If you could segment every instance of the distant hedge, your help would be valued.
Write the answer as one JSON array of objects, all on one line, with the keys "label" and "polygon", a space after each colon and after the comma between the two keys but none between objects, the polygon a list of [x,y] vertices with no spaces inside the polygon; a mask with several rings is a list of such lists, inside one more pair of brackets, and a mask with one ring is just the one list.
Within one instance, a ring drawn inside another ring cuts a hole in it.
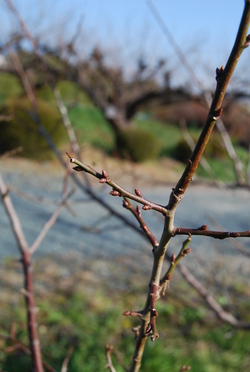
[{"label": "distant hedge", "polygon": [[149,131],[136,128],[130,128],[126,129],[120,130],[116,137],[116,142],[117,148],[120,154],[123,158],[131,160],[135,162],[142,162],[147,160],[151,160],[156,159],[159,153],[160,145],[158,138]]},{"label": "distant hedge", "polygon": [[[208,158],[215,158],[219,159],[224,158],[227,154],[220,136],[218,133],[212,133],[211,137],[208,143],[204,152],[204,156]],[[190,157],[192,152],[189,146],[185,140],[181,139],[177,145],[173,152],[173,157],[178,160],[183,162],[184,163],[188,162],[187,161]],[[195,143],[196,143],[198,139],[197,135],[194,139]]]},{"label": "distant hedge", "polygon": [[[27,98],[19,98],[15,97],[8,100],[2,112],[6,115],[9,115],[13,118],[9,121],[4,121],[0,123],[1,132],[0,141],[0,153],[12,150],[19,146],[22,146],[23,150],[19,155],[26,157],[40,159],[48,159],[52,157],[52,153],[45,139],[40,133],[36,124],[32,119],[29,113],[31,110],[30,104]],[[66,136],[65,130],[62,124],[60,113],[56,108],[41,100],[38,100],[38,111],[40,120],[57,145],[61,143]]]}]

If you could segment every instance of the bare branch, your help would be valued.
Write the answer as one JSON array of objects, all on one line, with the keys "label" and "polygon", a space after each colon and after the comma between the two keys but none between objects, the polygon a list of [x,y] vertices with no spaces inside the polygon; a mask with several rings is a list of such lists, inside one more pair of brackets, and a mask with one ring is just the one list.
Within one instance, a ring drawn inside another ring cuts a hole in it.
[{"label": "bare branch", "polygon": [[23,256],[24,252],[29,250],[29,247],[24,235],[19,218],[12,203],[11,199],[8,193],[8,190],[0,173],[0,190],[2,198],[3,203],[7,214],[10,220],[13,232],[17,242],[19,250]]},{"label": "bare branch", "polygon": [[107,349],[106,354],[107,360],[108,362],[106,366],[111,372],[116,372],[116,371],[113,365],[111,357],[111,353],[113,349],[113,346],[111,345],[107,345],[106,348]]},{"label": "bare branch", "polygon": [[179,263],[178,268],[181,273],[185,278],[202,296],[206,302],[215,312],[220,319],[225,322],[230,324],[236,328],[243,329],[250,329],[250,323],[248,323],[242,322],[238,320],[230,313],[225,312],[221,306],[202,284],[194,276],[186,267],[180,264]]},{"label": "bare branch", "polygon": [[193,235],[206,236],[211,237],[217,239],[233,238],[246,237],[250,237],[250,230],[238,232],[217,231],[210,230],[206,229],[208,228],[207,224],[202,226],[196,229],[176,227],[173,231],[173,235]]},{"label": "bare branch", "polygon": [[158,204],[156,204],[144,198],[134,194],[126,190],[110,179],[108,175],[105,171],[102,171],[102,174],[96,171],[96,170],[89,166],[72,157],[72,156],[67,153],[70,159],[70,162],[77,165],[77,166],[73,168],[76,171],[83,171],[90,174],[95,177],[98,178],[100,183],[105,183],[114,189],[109,193],[113,196],[126,197],[139,203],[144,205],[143,209],[146,210],[152,209],[157,211],[163,214],[165,216],[168,212],[166,208]]},{"label": "bare branch", "polygon": [[50,218],[43,227],[35,241],[33,243],[29,250],[31,255],[32,254],[38,249],[38,248],[43,240],[46,236],[48,232],[55,223],[63,207],[66,203],[67,201],[74,192],[74,190],[72,190],[69,194],[65,195],[59,205]]}]

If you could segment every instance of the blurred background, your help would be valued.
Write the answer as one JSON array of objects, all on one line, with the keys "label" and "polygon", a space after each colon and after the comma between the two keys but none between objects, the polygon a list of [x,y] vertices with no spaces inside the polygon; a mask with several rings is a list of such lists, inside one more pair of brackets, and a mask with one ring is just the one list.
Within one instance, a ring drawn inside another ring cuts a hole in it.
[{"label": "blurred background", "polygon": [[[37,250],[34,257],[35,288],[39,313],[39,330],[44,358],[53,370],[61,370],[64,361],[68,358],[68,371],[100,371],[106,369],[105,345],[113,343],[117,348],[116,359],[129,366],[134,346],[132,328],[138,324],[136,319],[121,317],[123,311],[143,307],[152,265],[152,247],[142,235],[138,224],[122,206],[121,199],[110,197],[108,187],[89,177],[72,171],[65,151],[100,171],[105,168],[113,180],[130,190],[139,187],[145,197],[166,206],[171,190],[183,171],[206,118],[216,84],[216,69],[226,64],[234,42],[242,13],[243,1],[197,1],[129,0],[59,1],[1,0],[0,81],[0,171],[10,190],[10,194],[22,224],[28,243],[32,244],[67,190],[76,189],[74,194]],[[241,57],[223,103],[223,114],[213,133],[193,182],[176,216],[176,226],[196,228],[205,223],[215,230],[249,230],[250,138],[250,118],[249,49]],[[142,371],[180,370],[183,364],[192,365],[192,371],[248,371],[250,367],[249,334],[221,321],[206,303],[206,299],[176,270],[166,296],[158,302],[160,341],[147,344]],[[230,312],[237,320],[249,320],[249,291],[248,284],[250,245],[246,238],[237,240],[237,244],[205,238],[193,237],[192,250],[184,263],[226,312]],[[3,371],[30,371],[30,359],[8,336],[15,322],[17,339],[28,345],[22,294],[22,274],[18,262],[19,254],[4,208],[0,205],[1,263],[2,307],[0,364]],[[161,236],[163,217],[151,211],[142,214],[158,240]],[[177,254],[184,238],[176,237],[169,250]],[[117,362],[117,371],[124,370]]]}]

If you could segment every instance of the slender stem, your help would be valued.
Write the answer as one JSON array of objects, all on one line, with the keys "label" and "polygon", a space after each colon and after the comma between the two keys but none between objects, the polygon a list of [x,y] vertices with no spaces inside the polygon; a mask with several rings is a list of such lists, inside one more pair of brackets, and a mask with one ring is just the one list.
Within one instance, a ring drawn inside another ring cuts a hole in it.
[{"label": "slender stem", "polygon": [[22,259],[24,275],[25,287],[25,297],[27,312],[27,316],[28,330],[30,343],[30,347],[32,358],[32,371],[37,372],[43,372],[43,367],[42,360],[41,356],[40,343],[37,330],[37,309],[35,305],[33,283],[33,275],[32,270],[31,255],[29,251],[25,251]]},{"label": "slender stem", "polygon": [[244,237],[250,237],[250,230],[237,232],[220,231],[208,230],[206,228],[207,225],[205,225],[200,228],[196,229],[185,228],[179,227],[181,228],[175,228],[173,234],[176,235],[193,235],[206,236],[211,237],[217,239],[233,238]]},{"label": "slender stem", "polygon": [[31,253],[23,232],[20,221],[13,205],[6,186],[0,174],[0,192],[2,196],[3,203],[12,226],[12,229],[16,238],[20,253],[22,258],[21,261],[23,266],[24,276],[24,291],[26,303],[27,314],[28,330],[30,343],[30,347],[32,358],[32,367],[34,372],[43,372],[42,358],[41,354],[39,338],[38,337],[36,317],[36,310],[34,297],[33,280],[31,262]]},{"label": "slender stem", "polygon": [[112,187],[115,192],[111,192],[111,195],[122,197],[127,197],[139,203],[144,205],[147,209],[152,209],[157,211],[165,215],[169,212],[168,211],[165,207],[158,204],[152,202],[146,199],[141,196],[136,195],[126,190],[116,183],[110,179],[105,171],[101,173],[97,172],[96,170],[89,166],[72,157],[72,156],[67,153],[70,159],[70,162],[77,165],[77,167],[72,168],[77,171],[83,171],[90,174],[95,177],[99,179],[101,183],[105,183]]},{"label": "slender stem", "polygon": [[[150,282],[150,286],[155,285],[159,286],[162,267],[165,255],[174,230],[174,216],[177,205],[181,200],[196,170],[216,122],[222,112],[221,105],[229,82],[240,56],[246,46],[247,34],[250,18],[250,0],[246,1],[239,29],[234,46],[224,71],[217,80],[217,86],[213,100],[204,126],[196,146],[192,154],[188,164],[176,186],[170,196],[168,207],[168,213],[165,218],[165,226],[159,246],[154,251],[154,262]],[[130,371],[139,371],[141,365],[141,361],[147,337],[146,332],[146,328],[150,318],[150,290],[149,290],[143,312],[140,331],[137,340]]]},{"label": "slender stem", "polygon": [[248,46],[247,39],[247,35],[250,19],[250,1],[246,0],[244,10],[235,42],[227,63],[225,69],[221,70],[220,76],[217,75],[217,86],[214,95],[206,121],[200,136],[192,154],[189,162],[187,166],[170,197],[168,208],[171,208],[175,201],[173,195],[177,196],[177,197],[184,194],[196,170],[206,146],[216,122],[222,112],[221,106],[224,98],[227,87],[243,50]]}]

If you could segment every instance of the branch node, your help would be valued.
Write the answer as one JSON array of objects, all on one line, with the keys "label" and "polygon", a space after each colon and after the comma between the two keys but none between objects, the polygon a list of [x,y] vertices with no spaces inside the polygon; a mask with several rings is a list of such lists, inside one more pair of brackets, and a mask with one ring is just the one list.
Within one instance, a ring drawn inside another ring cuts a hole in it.
[{"label": "branch node", "polygon": [[199,227],[198,230],[206,231],[209,227],[208,225],[203,225]]},{"label": "branch node", "polygon": [[144,210],[151,210],[152,208],[152,207],[148,205],[145,205],[141,208]]},{"label": "branch node", "polygon": [[116,190],[113,189],[109,194],[112,196],[121,196],[120,192]]},{"label": "branch node", "polygon": [[127,209],[129,208],[129,204],[128,201],[124,200],[123,201],[123,207]]},{"label": "branch node", "polygon": [[182,254],[184,256],[185,256],[190,253],[191,249],[192,248],[188,248],[184,250]]},{"label": "branch node", "polygon": [[216,68],[216,80],[218,81],[221,76],[222,78],[222,76],[224,72],[224,66],[221,66],[221,68]]},{"label": "branch node", "polygon": [[223,108],[220,108],[216,110],[213,112],[213,120],[218,120],[218,119],[221,115],[223,111]]},{"label": "branch node", "polygon": [[248,34],[246,38],[246,40],[244,44],[244,47],[247,48],[249,46],[250,42],[250,34]]},{"label": "branch node", "polygon": [[99,183],[106,183],[107,181],[107,179],[105,178],[101,178],[100,180],[99,178]]}]

